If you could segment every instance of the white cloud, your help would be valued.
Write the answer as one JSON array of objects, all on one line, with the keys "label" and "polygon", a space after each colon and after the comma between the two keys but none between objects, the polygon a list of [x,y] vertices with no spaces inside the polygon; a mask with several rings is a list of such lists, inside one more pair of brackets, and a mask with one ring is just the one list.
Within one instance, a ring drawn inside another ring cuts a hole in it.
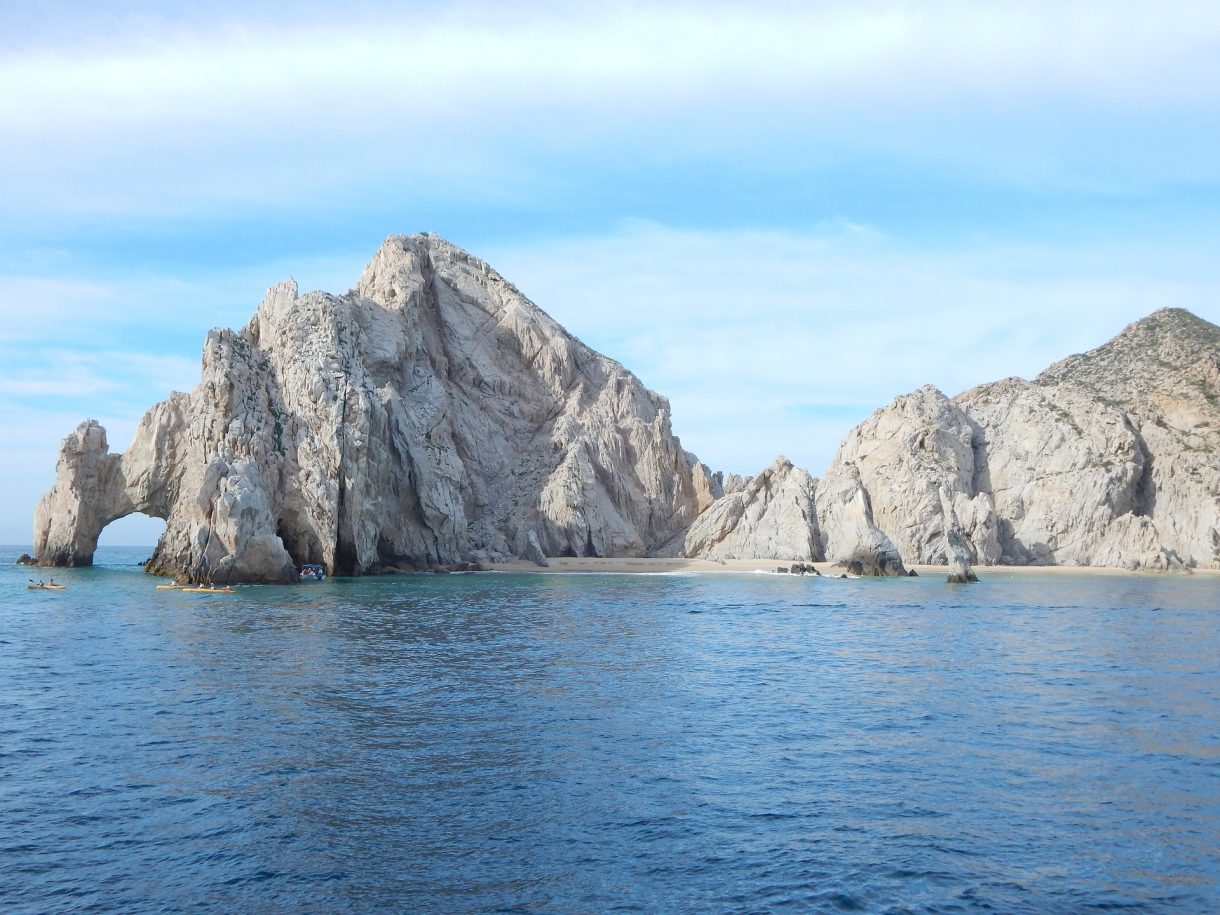
[{"label": "white cloud", "polygon": [[68,398],[95,403],[100,399],[119,395],[125,397],[148,397],[151,392],[191,389],[198,382],[199,361],[175,354],[163,355],[126,351],[74,351],[41,346],[21,354],[26,366],[11,366],[0,379],[0,398]]},{"label": "white cloud", "polygon": [[352,286],[372,251],[349,254],[341,253],[240,265],[194,264],[178,273],[148,273],[122,264],[104,267],[107,276],[73,277],[69,273],[82,271],[80,265],[50,263],[43,268],[59,275],[0,274],[0,343],[10,347],[16,357],[33,345],[48,347],[72,345],[76,350],[144,350],[156,357],[164,346],[201,346],[205,332],[213,326],[243,326],[270,286],[294,274],[303,288],[342,292]]},{"label": "white cloud", "polygon": [[[189,206],[227,207],[253,201],[288,205],[298,194],[339,195],[379,174],[419,179],[420,194],[439,187],[456,196],[479,175],[478,194],[543,179],[526,165],[530,153],[628,148],[647,156],[663,135],[666,155],[710,155],[776,137],[776,157],[798,138],[840,148],[888,148],[916,156],[957,157],[963,168],[1044,172],[1111,112],[1108,129],[1131,133],[1130,121],[1203,118],[1179,130],[1205,129],[1220,101],[1220,6],[1192,3],[985,4],[954,2],[787,5],[612,5],[531,14],[472,3],[444,13],[323,15],[306,10],[285,20],[159,22],[66,46],[23,47],[0,58],[0,117],[8,139],[0,153],[0,172],[14,179],[3,195],[10,207],[41,201],[55,211],[173,213]],[[1210,156],[1168,143],[1152,153],[1112,142],[1091,171],[1108,169],[1137,154],[1162,159],[1174,176],[1189,168],[1214,170]]]}]

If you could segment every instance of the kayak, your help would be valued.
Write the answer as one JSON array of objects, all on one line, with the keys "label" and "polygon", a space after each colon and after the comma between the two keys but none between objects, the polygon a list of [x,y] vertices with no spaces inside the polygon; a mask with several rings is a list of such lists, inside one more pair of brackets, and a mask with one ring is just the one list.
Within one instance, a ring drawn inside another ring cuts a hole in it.
[{"label": "kayak", "polygon": [[178,590],[193,593],[235,593],[235,589],[231,587],[223,587],[219,588],[213,587],[183,587]]},{"label": "kayak", "polygon": [[43,584],[29,583],[27,585],[27,589],[34,590],[62,590],[66,588],[66,586],[61,584]]}]

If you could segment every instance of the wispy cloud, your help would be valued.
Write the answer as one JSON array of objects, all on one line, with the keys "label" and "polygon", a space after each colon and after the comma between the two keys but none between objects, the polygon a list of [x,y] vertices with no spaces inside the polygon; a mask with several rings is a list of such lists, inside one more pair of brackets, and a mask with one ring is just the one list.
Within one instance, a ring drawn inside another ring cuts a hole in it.
[{"label": "wispy cloud", "polygon": [[305,290],[314,288],[343,292],[353,283],[370,250],[286,259],[262,259],[255,263],[216,265],[207,260],[183,266],[178,273],[150,273],[131,263],[79,264],[67,259],[41,258],[43,275],[0,272],[0,344],[13,347],[13,359],[20,359],[32,345],[42,347],[71,346],[79,350],[147,349],[155,354],[163,346],[177,352],[198,346],[209,327],[243,325],[271,285],[293,275]]},{"label": "wispy cloud", "polygon": [[[8,140],[0,154],[0,170],[19,180],[6,189],[7,206],[39,198],[63,212],[176,213],[189,206],[223,211],[248,204],[289,205],[296,194],[340,195],[398,167],[404,179],[427,176],[418,189],[455,195],[479,175],[478,194],[537,177],[527,162],[539,152],[656,154],[698,156],[761,145],[760,132],[778,141],[767,154],[784,160],[812,142],[826,150],[885,148],[918,157],[951,157],[983,171],[999,163],[1008,171],[1063,169],[1062,146],[1087,139],[1098,113],[1120,108],[1127,120],[1171,123],[1214,114],[1220,101],[1220,8],[1202,3],[981,4],[945,1],[918,4],[606,5],[527,15],[518,7],[467,4],[442,13],[327,12],[307,5],[282,20],[109,18],[104,42],[89,34],[67,44],[19,46],[0,60],[0,115]],[[1164,147],[1155,156],[1182,167],[1209,168],[1206,157]],[[1104,169],[1142,151],[1124,143],[1110,148]],[[1032,129],[1045,143],[1014,143],[1014,132],[1028,138]]]},{"label": "wispy cloud", "polygon": [[158,355],[134,351],[72,351],[49,347],[38,347],[21,359],[26,365],[10,363],[8,369],[0,378],[0,398],[73,398],[78,402],[119,395],[128,400],[134,396],[146,398],[155,392],[190,389],[198,382],[199,362],[180,355]]}]

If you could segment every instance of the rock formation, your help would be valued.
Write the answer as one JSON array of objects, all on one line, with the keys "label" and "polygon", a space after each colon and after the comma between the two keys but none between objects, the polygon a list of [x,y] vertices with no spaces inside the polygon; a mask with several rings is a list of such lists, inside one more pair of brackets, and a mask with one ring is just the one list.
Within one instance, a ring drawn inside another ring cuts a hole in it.
[{"label": "rock formation", "polygon": [[912,562],[943,564],[947,512],[955,516],[953,523],[971,543],[974,555],[982,563],[999,559],[994,515],[989,494],[976,492],[976,453],[981,444],[981,429],[955,404],[930,385],[917,391],[900,397],[851,431],[841,444],[819,488],[818,500],[821,511],[831,511],[826,497],[833,488],[840,504],[868,505],[867,520],[883,532],[899,555]]},{"label": "rock formation", "polygon": [[942,486],[939,493],[943,523],[944,550],[949,571],[946,582],[956,584],[977,583],[978,579],[971,567],[970,552],[965,538],[961,532],[951,498],[946,488]]},{"label": "rock formation", "polygon": [[876,523],[869,494],[862,484],[856,467],[849,462],[836,460],[825,476],[816,483],[816,500],[820,542],[825,557],[855,574],[875,576],[897,576],[906,574],[901,555],[892,540]]},{"label": "rock formation", "polygon": [[780,558],[813,561],[822,559],[814,500],[814,481],[805,470],[795,467],[781,455],[763,472],[742,483],[740,478],[730,480],[725,494],[700,515],[680,540],[668,549],[669,553],[715,560]]},{"label": "rock formation", "polygon": [[[930,386],[896,399],[850,433],[825,476],[839,480],[856,479],[875,522],[908,561],[941,564],[952,561],[949,532],[959,533],[970,563],[1086,565],[1154,569],[1220,566],[1220,329],[1182,310],[1165,309],[1129,327],[1114,340],[1092,352],[1062,360],[1031,382],[1013,378],[973,388],[951,401]],[[820,519],[823,497],[820,482],[818,495]]]},{"label": "rock formation", "polygon": [[620,365],[582,345],[481,261],[434,235],[388,238],[348,295],[300,294],[292,281],[273,287],[243,331],[213,330],[205,342],[200,385],[190,394],[176,393],[146,413],[127,452],[111,455],[101,426],[88,421],[64,442],[54,486],[38,506],[35,522],[36,559],[45,564],[88,565],[104,525],[135,510],[166,520],[167,527],[146,569],[230,581],[289,581],[298,563],[319,562],[333,575],[398,568],[428,568],[486,558],[644,555],[676,539],[719,494],[711,474],[682,449],[670,429],[669,405]]},{"label": "rock formation", "polygon": [[321,563],[331,575],[442,567],[514,557],[682,555],[718,559],[831,560],[860,575],[903,575],[906,562],[951,565],[951,576],[971,580],[971,564],[1074,564],[1156,569],[1220,567],[1220,329],[1181,310],[1161,310],[1096,350],[1058,362],[1035,380],[1005,379],[949,398],[930,386],[900,397],[850,432],[820,481],[781,458],[753,478],[711,473],[671,433],[668,403],[618,364],[578,342],[486,264],[434,235],[389,237],[347,295],[300,294],[291,280],[272,288],[245,329],[210,331],[204,347],[200,385],[189,394],[175,393],[146,413],[127,452],[111,454],[102,427],[88,420],[63,442],[55,483],[35,510],[35,561],[55,565],[90,564],[102,527],[135,510],[167,521],[147,570],[227,581],[291,581],[302,562]]}]

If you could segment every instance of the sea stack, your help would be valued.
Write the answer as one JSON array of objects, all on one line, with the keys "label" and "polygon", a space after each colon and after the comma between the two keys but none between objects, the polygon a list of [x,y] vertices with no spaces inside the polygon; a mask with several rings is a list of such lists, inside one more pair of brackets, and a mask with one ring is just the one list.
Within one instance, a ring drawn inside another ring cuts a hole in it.
[{"label": "sea stack", "polygon": [[147,567],[151,572],[205,576],[218,581],[292,581],[299,563],[318,562],[334,575],[431,568],[469,561],[552,556],[642,556],[674,540],[714,499],[707,472],[671,433],[669,404],[620,365],[581,344],[483,262],[432,234],[387,238],[349,294],[300,293],[292,280],[272,288],[244,330],[213,329],[204,346],[200,384],[189,394],[175,393],[144,415],[131,447],[121,455],[108,453],[104,429],[88,421],[64,442],[54,486],[38,506],[35,522],[36,560],[47,565],[91,564],[98,535],[108,522],[136,510],[166,520],[166,529]]}]

